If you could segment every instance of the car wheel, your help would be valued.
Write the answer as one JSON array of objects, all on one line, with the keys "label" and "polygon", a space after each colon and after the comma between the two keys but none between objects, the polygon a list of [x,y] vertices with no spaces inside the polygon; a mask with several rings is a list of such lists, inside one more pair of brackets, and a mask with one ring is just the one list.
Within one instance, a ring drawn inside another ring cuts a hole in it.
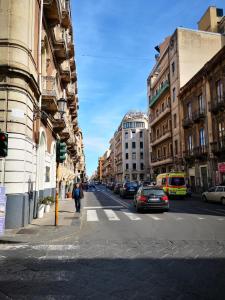
[{"label": "car wheel", "polygon": [[207,196],[203,196],[202,199],[204,202],[208,202],[207,198],[205,197]]},{"label": "car wheel", "polygon": [[224,196],[221,200],[222,204],[225,205],[225,198]]}]

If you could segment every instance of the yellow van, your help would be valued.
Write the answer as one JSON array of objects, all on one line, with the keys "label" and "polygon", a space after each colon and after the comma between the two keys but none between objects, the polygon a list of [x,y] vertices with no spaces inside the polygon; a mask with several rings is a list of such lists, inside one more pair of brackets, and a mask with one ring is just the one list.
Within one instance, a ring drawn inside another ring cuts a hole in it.
[{"label": "yellow van", "polygon": [[167,173],[159,174],[156,179],[156,182],[157,186],[161,187],[168,196],[185,196],[187,195],[186,178],[186,174],[182,172],[175,172],[173,173]]}]

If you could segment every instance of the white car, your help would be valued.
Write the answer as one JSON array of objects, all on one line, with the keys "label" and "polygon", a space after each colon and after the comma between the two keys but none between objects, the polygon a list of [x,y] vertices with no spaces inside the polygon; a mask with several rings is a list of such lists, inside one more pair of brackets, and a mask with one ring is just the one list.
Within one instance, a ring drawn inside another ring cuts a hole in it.
[{"label": "white car", "polygon": [[218,202],[223,203],[221,204],[225,205],[225,186],[217,186],[209,188],[207,192],[202,193],[202,197],[203,201],[208,202],[206,201]]}]

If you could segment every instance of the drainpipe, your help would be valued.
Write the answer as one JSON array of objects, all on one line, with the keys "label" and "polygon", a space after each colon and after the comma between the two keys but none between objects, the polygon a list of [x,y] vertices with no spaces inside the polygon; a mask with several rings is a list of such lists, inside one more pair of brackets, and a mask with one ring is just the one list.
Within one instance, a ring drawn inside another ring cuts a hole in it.
[{"label": "drainpipe", "polygon": [[[40,3],[39,25],[39,29],[38,34],[39,32],[38,43],[38,81],[40,92],[38,108],[38,114],[40,110],[41,112],[42,94],[42,61],[41,48],[42,34],[42,30],[43,10],[43,0],[41,0]],[[40,115],[39,115],[36,120],[36,142],[37,146],[36,159],[36,182],[37,200],[39,197],[39,178],[38,174],[39,174],[38,170],[39,164],[39,143],[40,135],[39,137],[40,127]]]}]

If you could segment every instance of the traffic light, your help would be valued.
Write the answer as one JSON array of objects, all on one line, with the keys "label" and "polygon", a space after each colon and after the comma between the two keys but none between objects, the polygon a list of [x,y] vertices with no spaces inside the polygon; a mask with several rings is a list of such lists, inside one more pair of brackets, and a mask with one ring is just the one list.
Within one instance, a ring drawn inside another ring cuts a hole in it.
[{"label": "traffic light", "polygon": [[66,158],[67,148],[66,143],[59,141],[57,141],[56,154],[56,160],[58,163],[62,163],[64,162]]},{"label": "traffic light", "polygon": [[0,132],[0,157],[6,157],[8,154],[8,134],[3,132]]}]

